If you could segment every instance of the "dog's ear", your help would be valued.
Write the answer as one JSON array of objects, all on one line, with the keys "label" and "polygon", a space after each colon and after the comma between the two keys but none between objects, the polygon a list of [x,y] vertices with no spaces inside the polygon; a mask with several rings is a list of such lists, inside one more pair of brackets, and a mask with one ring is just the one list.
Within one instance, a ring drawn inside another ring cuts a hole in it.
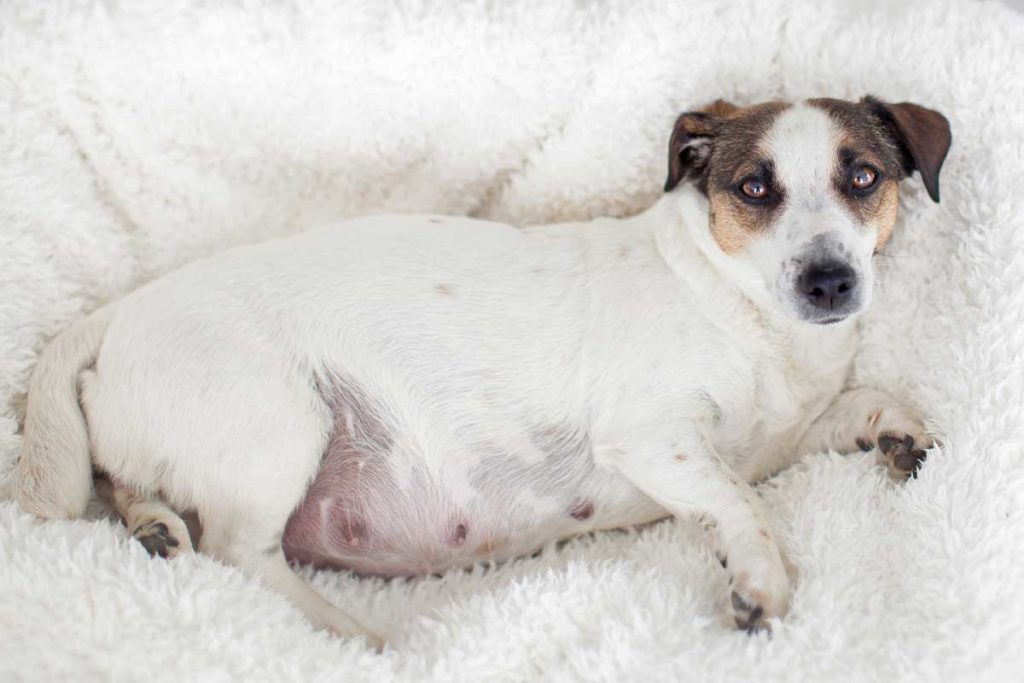
[{"label": "dog's ear", "polygon": [[948,120],[939,112],[908,102],[888,104],[869,96],[861,100],[870,106],[874,115],[880,119],[900,148],[903,158],[903,168],[908,175],[917,169],[930,198],[935,202],[939,202],[939,174],[951,143],[951,133]]},{"label": "dog's ear", "polygon": [[723,100],[718,100],[701,110],[682,113],[677,119],[670,140],[669,149],[668,174],[664,189],[666,193],[673,189],[684,179],[700,179],[705,176],[713,145],[716,125],[719,121],[737,111],[738,107]]}]

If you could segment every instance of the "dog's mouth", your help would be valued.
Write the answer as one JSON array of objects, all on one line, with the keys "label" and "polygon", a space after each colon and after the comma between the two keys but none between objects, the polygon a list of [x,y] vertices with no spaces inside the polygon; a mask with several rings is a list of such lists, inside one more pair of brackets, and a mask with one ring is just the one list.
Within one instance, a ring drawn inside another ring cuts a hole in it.
[{"label": "dog's mouth", "polygon": [[841,316],[834,316],[818,320],[812,321],[813,324],[820,325],[831,325],[839,323],[847,319],[850,316],[845,315]]}]

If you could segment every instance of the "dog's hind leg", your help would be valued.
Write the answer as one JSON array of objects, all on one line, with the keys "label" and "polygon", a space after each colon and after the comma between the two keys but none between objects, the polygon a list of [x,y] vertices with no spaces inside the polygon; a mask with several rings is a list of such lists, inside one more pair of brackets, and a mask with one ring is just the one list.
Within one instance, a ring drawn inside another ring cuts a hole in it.
[{"label": "dog's hind leg", "polygon": [[282,536],[290,510],[276,516],[266,509],[254,504],[253,509],[227,514],[219,514],[213,519],[202,518],[203,534],[200,546],[202,552],[260,578],[268,587],[281,593],[304,613],[314,627],[325,629],[342,637],[363,637],[374,647],[381,648],[384,640],[322,597],[288,566],[281,543]]},{"label": "dog's hind leg", "polygon": [[113,506],[124,522],[130,533],[152,555],[167,558],[172,558],[178,555],[193,552],[192,540],[185,521],[161,499],[154,495],[139,494],[120,484],[106,479],[96,480],[96,487],[99,495]]}]

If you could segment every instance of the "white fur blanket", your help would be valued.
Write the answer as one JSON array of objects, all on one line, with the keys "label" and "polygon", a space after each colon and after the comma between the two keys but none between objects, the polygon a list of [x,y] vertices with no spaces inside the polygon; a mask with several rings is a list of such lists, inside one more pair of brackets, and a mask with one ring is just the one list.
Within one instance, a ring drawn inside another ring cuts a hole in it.
[{"label": "white fur blanket", "polygon": [[921,405],[945,445],[906,488],[893,487],[866,455],[816,455],[762,487],[785,548],[799,573],[791,614],[773,636],[746,637],[727,624],[725,578],[689,523],[664,522],[641,531],[597,534],[498,568],[392,583],[329,572],[307,572],[318,589],[392,640],[383,655],[314,632],[285,600],[237,572],[204,558],[153,560],[99,509],[92,521],[41,524],[0,502],[0,678],[154,680],[738,680],[1019,680],[1024,655],[1024,18],[997,4],[952,1],[828,3],[805,0],[612,0],[608,2],[438,2],[139,3],[10,1],[0,4],[0,466],[14,462],[26,381],[44,342],[81,314],[192,258],[346,216],[385,210],[473,214],[525,223],[635,212],[659,196],[671,123],[677,112],[722,96],[741,102],[819,95],[917,101],[945,112],[955,138],[942,178],[942,205],[932,205],[916,179],[904,184],[901,225],[880,263],[881,291],[863,323],[866,341],[855,370],[859,382],[888,388]]}]

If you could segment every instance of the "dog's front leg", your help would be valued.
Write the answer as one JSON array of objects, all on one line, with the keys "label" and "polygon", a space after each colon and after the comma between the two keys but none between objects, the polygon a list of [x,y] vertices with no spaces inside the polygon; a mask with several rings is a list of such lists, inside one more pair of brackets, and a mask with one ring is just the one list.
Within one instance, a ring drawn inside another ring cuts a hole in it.
[{"label": "dog's front leg", "polygon": [[919,415],[885,392],[869,388],[858,388],[841,393],[823,414],[819,416],[803,436],[797,449],[798,456],[823,451],[852,452],[857,448],[868,452],[877,446],[880,460],[886,464],[891,476],[897,480],[905,480],[918,468],[926,456],[925,450],[934,445],[934,439],[926,433],[923,422]]},{"label": "dog's front leg", "polygon": [[752,488],[720,458],[696,423],[681,432],[677,431],[672,438],[650,440],[634,448],[615,450],[609,457],[610,463],[643,492],[675,516],[690,517],[699,515],[711,518],[715,524],[722,564],[732,575],[732,605],[736,622],[740,628],[753,630],[765,627],[767,619],[784,616],[788,609],[790,584],[778,546],[769,528],[763,504]]}]

